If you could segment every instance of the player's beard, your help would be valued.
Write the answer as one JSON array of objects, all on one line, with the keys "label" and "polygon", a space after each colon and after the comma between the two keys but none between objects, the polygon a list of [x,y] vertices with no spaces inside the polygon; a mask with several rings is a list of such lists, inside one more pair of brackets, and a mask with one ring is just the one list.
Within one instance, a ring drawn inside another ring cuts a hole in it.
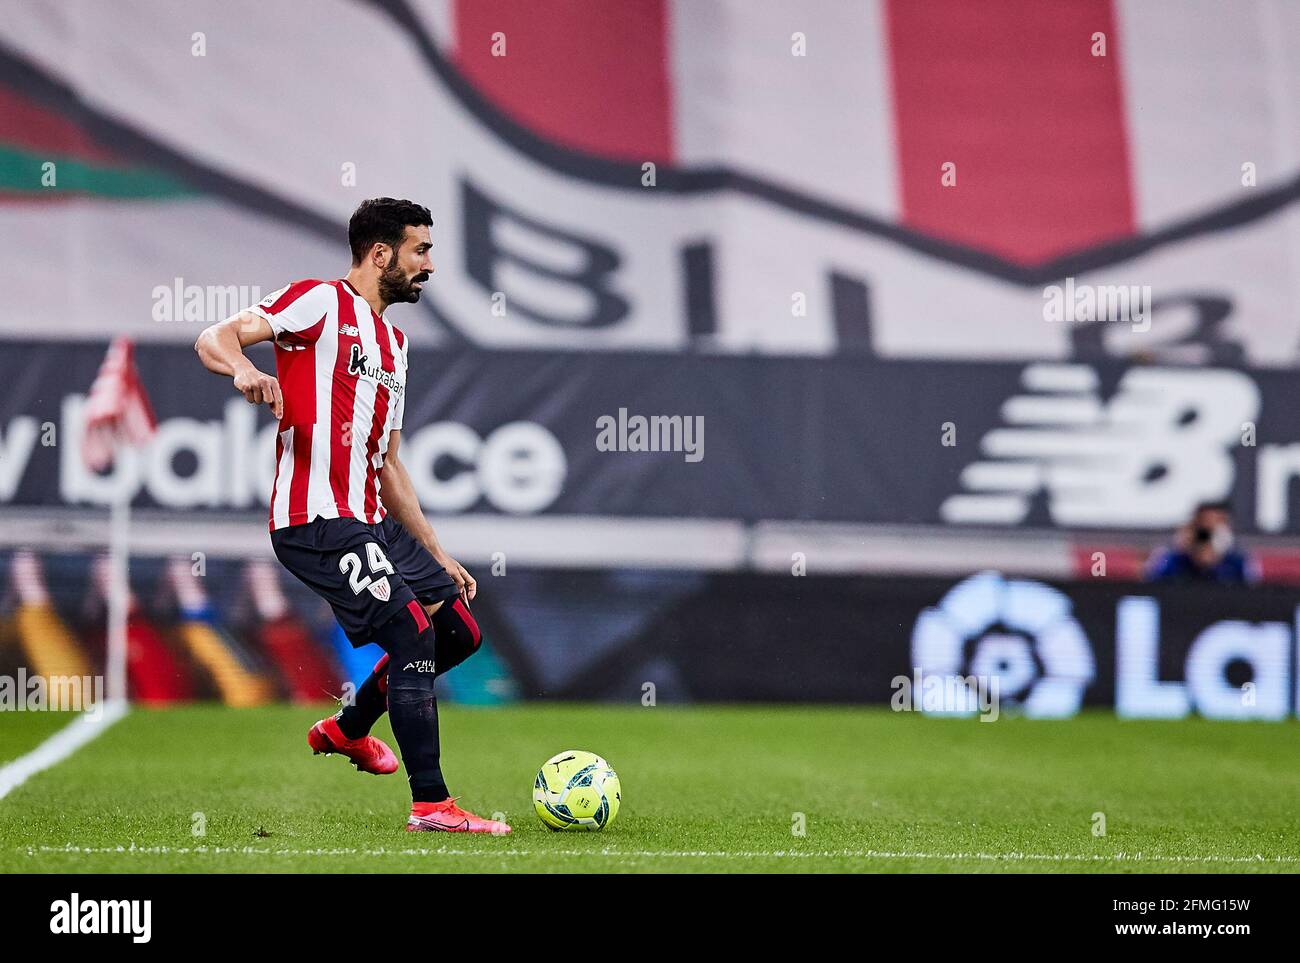
[{"label": "player's beard", "polygon": [[392,263],[382,272],[378,279],[378,289],[380,297],[386,304],[418,302],[421,292],[419,288],[415,287],[416,282],[426,282],[429,275],[422,273],[408,278],[397,263]]}]

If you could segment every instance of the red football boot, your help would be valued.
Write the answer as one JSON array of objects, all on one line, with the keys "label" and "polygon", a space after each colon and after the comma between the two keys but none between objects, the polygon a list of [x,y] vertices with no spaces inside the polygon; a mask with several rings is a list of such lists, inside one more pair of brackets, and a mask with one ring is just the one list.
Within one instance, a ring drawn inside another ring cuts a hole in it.
[{"label": "red football boot", "polygon": [[377,774],[391,774],[398,769],[398,761],[395,755],[385,743],[371,735],[352,740],[346,739],[333,716],[315,723],[309,731],[307,739],[309,745],[316,754],[340,753],[350,759],[359,771]]},{"label": "red football boot", "polygon": [[420,802],[414,803],[406,827],[407,832],[428,831],[484,833],[496,835],[505,835],[511,832],[510,826],[503,822],[482,818],[457,806],[454,797],[437,803]]}]

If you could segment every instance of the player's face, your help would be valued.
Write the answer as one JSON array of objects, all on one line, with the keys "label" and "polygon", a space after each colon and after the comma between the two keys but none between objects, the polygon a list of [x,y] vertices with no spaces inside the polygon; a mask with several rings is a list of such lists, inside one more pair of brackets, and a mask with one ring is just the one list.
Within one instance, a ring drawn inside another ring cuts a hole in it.
[{"label": "player's face", "polygon": [[402,242],[379,277],[379,293],[387,304],[418,302],[424,284],[434,271],[431,255],[431,238],[428,226],[411,226],[407,225]]}]

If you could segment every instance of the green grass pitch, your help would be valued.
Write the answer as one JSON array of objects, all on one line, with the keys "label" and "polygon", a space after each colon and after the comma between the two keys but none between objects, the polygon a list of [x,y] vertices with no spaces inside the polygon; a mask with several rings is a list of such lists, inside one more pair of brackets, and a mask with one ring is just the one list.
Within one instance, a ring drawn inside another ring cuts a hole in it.
[{"label": "green grass pitch", "polygon": [[[504,838],[402,832],[408,801],[404,776],[359,775],[342,758],[311,755],[304,734],[326,707],[137,709],[91,744],[0,800],[0,872],[310,872],[581,871],[750,872],[1300,872],[1300,724],[1120,721],[1100,712],[1057,723],[1006,718],[993,724],[845,707],[641,707],[537,704],[495,709],[442,706],[444,771],[463,805],[485,815],[504,811],[515,832]],[[530,790],[537,766],[564,748],[586,748],[604,755],[621,774],[624,804],[616,822],[601,834],[551,833],[532,814]],[[5,712],[0,720],[0,760],[12,759],[35,746],[68,717]],[[1104,814],[1106,835],[1094,835],[1097,813]],[[392,740],[385,721],[375,734]]]}]

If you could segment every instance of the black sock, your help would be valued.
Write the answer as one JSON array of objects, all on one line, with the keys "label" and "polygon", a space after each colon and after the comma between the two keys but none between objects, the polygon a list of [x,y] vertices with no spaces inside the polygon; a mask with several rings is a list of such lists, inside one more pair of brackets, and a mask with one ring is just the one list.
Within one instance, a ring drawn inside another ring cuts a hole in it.
[{"label": "black sock", "polygon": [[[450,794],[440,768],[440,747],[437,703],[436,698],[430,697],[426,702],[422,702],[421,724],[429,728],[432,734],[431,751],[419,757],[423,768],[415,772],[408,763],[408,776],[413,802],[438,802],[448,799]],[[395,730],[397,724],[393,719]]]},{"label": "black sock", "polygon": [[413,802],[436,802],[444,800],[450,795],[441,772],[437,706],[430,676],[427,680],[391,679],[390,698],[390,719],[408,776]]},{"label": "black sock", "polygon": [[400,613],[380,630],[379,640],[389,653],[387,691],[390,720],[403,762],[406,768],[414,802],[437,802],[448,798],[449,794],[440,767],[440,750],[437,707],[435,692],[434,634],[423,611],[418,606]]},{"label": "black sock", "polygon": [[387,680],[390,658],[386,653],[357,691],[353,703],[344,706],[336,716],[339,727],[345,737],[349,739],[361,738],[369,733],[375,724],[387,709]]}]

